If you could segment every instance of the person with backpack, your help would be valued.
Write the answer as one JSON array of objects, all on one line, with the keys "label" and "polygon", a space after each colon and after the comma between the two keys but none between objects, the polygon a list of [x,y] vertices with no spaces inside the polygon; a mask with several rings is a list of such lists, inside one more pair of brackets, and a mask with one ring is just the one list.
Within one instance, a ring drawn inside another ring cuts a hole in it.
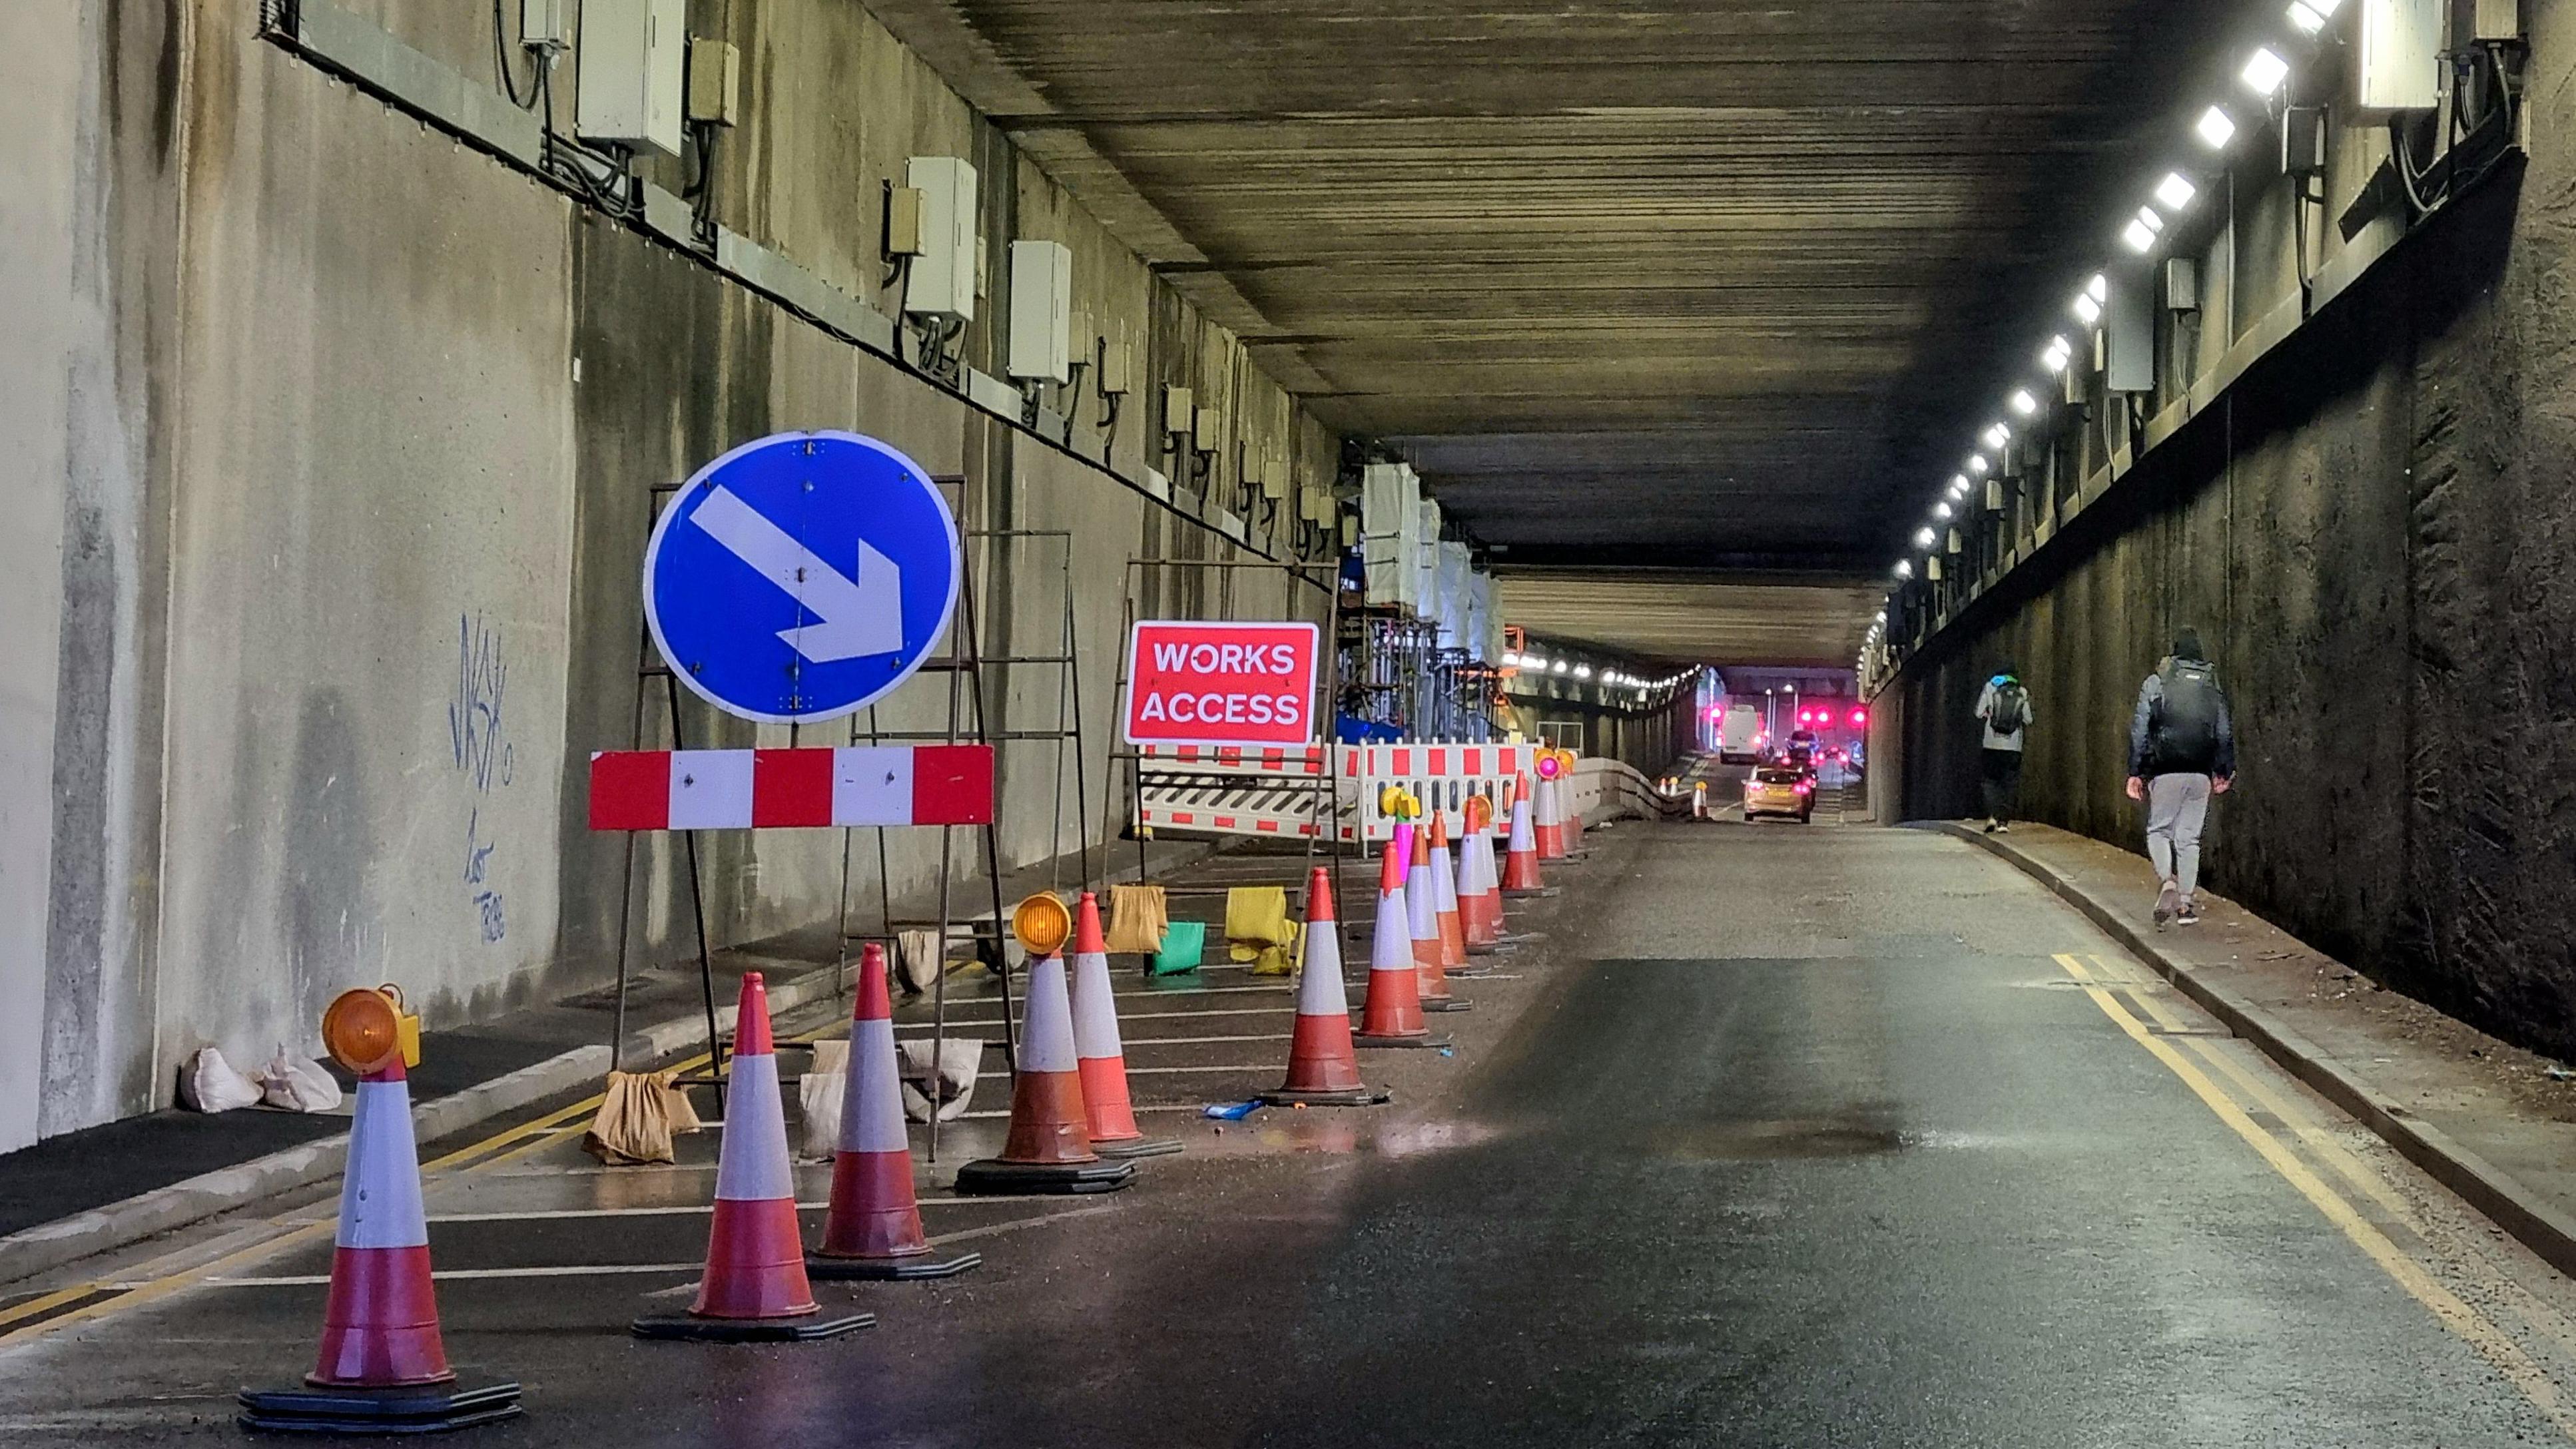
[{"label": "person with backpack", "polygon": [[1982,756],[1984,801],[1988,816],[1986,834],[2006,833],[2017,801],[2027,729],[2033,715],[2028,691],[2007,664],[1988,681],[1980,697],[1974,713],[1983,726]]},{"label": "person with backpack", "polygon": [[2195,630],[2186,627],[2174,637],[2171,655],[2142,683],[2131,724],[2129,798],[2148,802],[2147,851],[2162,881],[2153,914],[2156,926],[2196,924],[2200,919],[2195,903],[2201,835],[2212,796],[2230,790],[2235,769],[2235,743],[2228,703]]}]

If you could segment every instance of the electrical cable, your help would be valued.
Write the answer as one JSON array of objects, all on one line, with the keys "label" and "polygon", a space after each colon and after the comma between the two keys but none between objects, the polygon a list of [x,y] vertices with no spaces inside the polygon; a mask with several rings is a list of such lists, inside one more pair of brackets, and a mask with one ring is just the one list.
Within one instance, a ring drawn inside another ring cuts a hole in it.
[{"label": "electrical cable", "polygon": [[541,55],[537,60],[526,97],[522,98],[509,56],[505,23],[505,0],[493,0],[493,35],[495,63],[503,91],[512,104],[522,110],[533,110],[540,96],[540,86],[547,63]]}]

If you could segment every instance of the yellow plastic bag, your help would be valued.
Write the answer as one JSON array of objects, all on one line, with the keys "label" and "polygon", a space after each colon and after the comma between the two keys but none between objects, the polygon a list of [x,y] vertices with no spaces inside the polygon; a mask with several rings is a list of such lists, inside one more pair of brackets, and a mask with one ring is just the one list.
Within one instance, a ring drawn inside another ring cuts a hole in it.
[{"label": "yellow plastic bag", "polygon": [[1145,885],[1116,885],[1111,887],[1111,920],[1106,933],[1106,950],[1111,953],[1152,955],[1160,951],[1168,922],[1168,909],[1164,887]]},{"label": "yellow plastic bag", "polygon": [[674,1084],[677,1071],[649,1073],[610,1072],[602,1103],[583,1139],[583,1149],[609,1166],[675,1162],[674,1133],[698,1129],[701,1124],[685,1092]]},{"label": "yellow plastic bag", "polygon": [[1299,927],[1288,918],[1285,888],[1276,886],[1231,888],[1227,897],[1226,930],[1231,960],[1252,963],[1255,975],[1285,975],[1293,972]]}]

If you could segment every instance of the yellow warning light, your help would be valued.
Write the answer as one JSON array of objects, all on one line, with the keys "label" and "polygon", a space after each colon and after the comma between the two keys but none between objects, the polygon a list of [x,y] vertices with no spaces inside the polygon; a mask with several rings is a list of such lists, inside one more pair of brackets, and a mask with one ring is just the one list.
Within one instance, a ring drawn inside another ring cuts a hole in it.
[{"label": "yellow warning light", "polygon": [[325,1047],[332,1057],[351,1072],[363,1076],[382,1071],[402,1058],[402,1037],[399,1018],[394,1002],[379,990],[363,988],[343,992],[326,1010],[321,1024]]},{"label": "yellow warning light", "polygon": [[1011,920],[1014,936],[1033,958],[1059,954],[1072,933],[1071,914],[1061,899],[1050,893],[1041,892],[1027,897],[1014,908]]},{"label": "yellow warning light", "polygon": [[1553,781],[1563,773],[1563,765],[1557,752],[1550,750],[1541,750],[1536,763],[1538,773],[1542,779]]},{"label": "yellow warning light", "polygon": [[1489,827],[1493,817],[1493,806],[1486,796],[1480,795],[1470,795],[1465,802],[1463,810],[1467,830],[1472,833]]}]

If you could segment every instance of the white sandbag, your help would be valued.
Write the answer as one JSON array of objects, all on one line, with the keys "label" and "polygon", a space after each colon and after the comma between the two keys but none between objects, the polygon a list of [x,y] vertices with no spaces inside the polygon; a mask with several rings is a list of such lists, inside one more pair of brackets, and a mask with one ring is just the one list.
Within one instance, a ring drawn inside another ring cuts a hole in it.
[{"label": "white sandbag", "polygon": [[826,1038],[814,1042],[812,1062],[800,1080],[800,1101],[803,1127],[802,1156],[810,1161],[829,1161],[837,1152],[845,1093],[849,1042],[844,1038]]},{"label": "white sandbag", "polygon": [[263,1091],[259,1083],[232,1067],[217,1048],[208,1045],[193,1054],[184,1067],[181,1076],[179,1094],[182,1105],[199,1112],[216,1113],[257,1105],[262,1099]]},{"label": "white sandbag", "polygon": [[339,1107],[343,1096],[337,1081],[314,1060],[292,1056],[282,1043],[270,1063],[259,1076],[263,1105],[274,1109],[305,1113],[329,1112]]},{"label": "white sandbag", "polygon": [[[954,1121],[963,1115],[969,1108],[985,1044],[981,1039],[963,1038],[948,1040],[938,1060],[939,1121]],[[925,1038],[898,1042],[898,1056],[905,1113],[909,1120],[926,1123],[931,1117],[930,1087],[933,1043]]]}]

